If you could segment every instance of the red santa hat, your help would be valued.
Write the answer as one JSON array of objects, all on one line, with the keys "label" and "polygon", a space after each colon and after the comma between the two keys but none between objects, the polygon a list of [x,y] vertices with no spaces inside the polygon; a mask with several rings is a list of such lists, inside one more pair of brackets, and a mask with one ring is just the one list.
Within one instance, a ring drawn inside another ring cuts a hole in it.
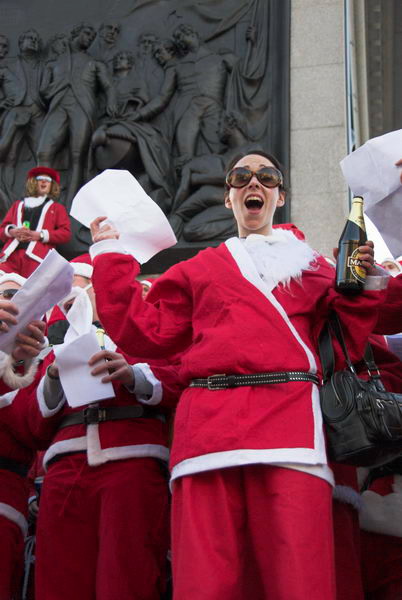
[{"label": "red santa hat", "polygon": [[45,175],[50,176],[52,180],[58,184],[60,184],[60,175],[58,171],[49,167],[43,166],[33,167],[27,174],[27,179],[31,178],[35,178],[41,175]]},{"label": "red santa hat", "polygon": [[87,253],[74,258],[70,262],[73,267],[75,275],[79,275],[90,279],[92,278],[93,270],[92,262],[89,254]]},{"label": "red santa hat", "polygon": [[16,283],[20,285],[21,286],[23,286],[26,281],[26,278],[25,278],[20,275],[16,273],[7,273],[3,271],[0,271],[0,284],[4,283],[8,281]]}]

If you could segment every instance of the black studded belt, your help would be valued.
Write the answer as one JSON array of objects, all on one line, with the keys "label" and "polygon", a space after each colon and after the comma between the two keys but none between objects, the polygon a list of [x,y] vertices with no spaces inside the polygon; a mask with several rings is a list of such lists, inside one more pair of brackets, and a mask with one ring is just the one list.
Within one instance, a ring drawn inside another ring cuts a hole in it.
[{"label": "black studded belt", "polygon": [[271,384],[308,381],[312,382],[318,385],[320,384],[320,380],[318,376],[309,372],[299,371],[290,371],[286,372],[276,372],[249,374],[230,374],[232,375],[220,374],[212,375],[203,379],[193,379],[188,387],[196,387],[205,388],[211,391],[215,391],[225,389],[243,386],[249,386]]}]

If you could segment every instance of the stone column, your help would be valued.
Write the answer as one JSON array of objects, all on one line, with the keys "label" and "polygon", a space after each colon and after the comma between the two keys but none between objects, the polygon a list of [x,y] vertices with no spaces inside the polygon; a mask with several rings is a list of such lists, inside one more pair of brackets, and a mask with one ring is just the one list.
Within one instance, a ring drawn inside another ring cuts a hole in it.
[{"label": "stone column", "polygon": [[290,139],[291,159],[291,220],[304,231],[308,242],[320,252],[332,256],[332,248],[336,246],[348,212],[348,191],[338,163],[347,153],[345,70],[344,45],[344,0],[293,0],[291,4],[291,69],[290,74],[291,90]]}]

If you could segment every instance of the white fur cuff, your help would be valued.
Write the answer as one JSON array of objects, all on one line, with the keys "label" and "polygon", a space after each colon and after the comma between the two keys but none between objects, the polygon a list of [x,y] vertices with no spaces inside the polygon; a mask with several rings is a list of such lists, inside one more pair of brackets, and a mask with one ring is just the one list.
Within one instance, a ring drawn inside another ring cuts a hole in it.
[{"label": "white fur cuff", "polygon": [[35,359],[28,364],[28,369],[26,363],[24,366],[25,371],[23,375],[21,375],[14,371],[13,364],[13,360],[11,356],[8,356],[6,365],[3,372],[3,381],[12,389],[21,389],[26,387],[30,385],[34,380],[37,371],[38,365],[38,361],[39,360]]}]

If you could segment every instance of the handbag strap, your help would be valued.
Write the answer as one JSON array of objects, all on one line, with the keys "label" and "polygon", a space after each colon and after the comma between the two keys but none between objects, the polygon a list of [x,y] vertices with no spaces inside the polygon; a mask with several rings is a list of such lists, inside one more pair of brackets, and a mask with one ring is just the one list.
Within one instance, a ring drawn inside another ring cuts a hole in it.
[{"label": "handbag strap", "polygon": [[324,383],[328,381],[334,373],[335,367],[335,361],[334,354],[329,325],[328,321],[322,329],[318,340],[319,350],[323,374],[323,379]]},{"label": "handbag strap", "polygon": [[[333,375],[335,368],[335,362],[331,336],[330,330],[332,330],[340,345],[349,369],[354,373],[356,373],[354,366],[350,358],[346,345],[340,320],[336,312],[332,312],[319,337],[319,350],[323,371],[323,377],[325,382]],[[381,375],[375,360],[371,344],[367,343],[363,357],[366,366],[371,379],[375,380],[379,385],[379,389],[385,389],[381,380]]]}]

